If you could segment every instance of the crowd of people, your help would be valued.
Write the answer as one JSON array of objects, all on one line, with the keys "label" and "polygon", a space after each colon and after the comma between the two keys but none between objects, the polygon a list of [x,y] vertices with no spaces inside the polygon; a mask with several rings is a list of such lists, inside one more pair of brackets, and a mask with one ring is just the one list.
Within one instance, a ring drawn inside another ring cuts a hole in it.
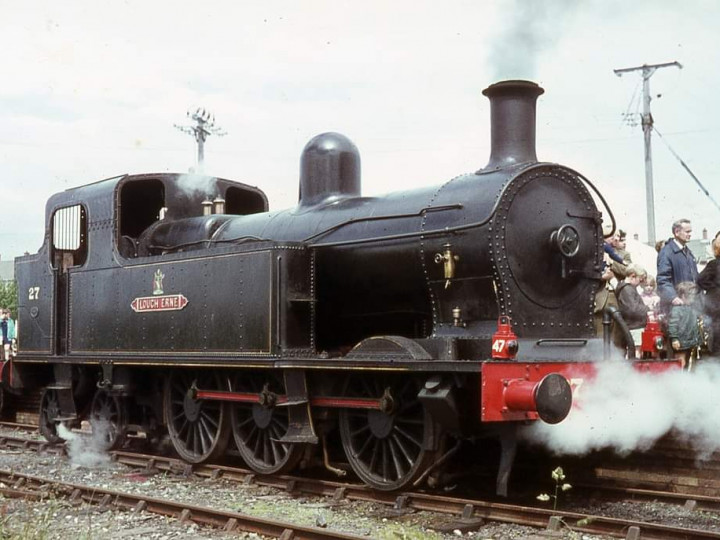
[{"label": "crowd of people", "polygon": [[[672,237],[656,244],[657,256],[656,277],[650,276],[645,268],[633,263],[631,254],[626,250],[626,234],[619,229],[604,242],[605,264],[602,276],[603,283],[596,297],[596,312],[599,316],[608,305],[617,306],[637,346],[641,343],[641,333],[650,317],[655,317],[662,323],[674,355],[689,369],[694,361],[703,354],[720,357],[720,275],[717,265],[720,254],[720,232],[713,238],[712,247],[715,257],[699,273],[696,257],[688,247],[692,232],[692,225],[689,219],[678,219],[672,226]],[[597,317],[596,329],[601,332],[600,317]],[[616,341],[623,342],[623,336],[617,332]]]}]

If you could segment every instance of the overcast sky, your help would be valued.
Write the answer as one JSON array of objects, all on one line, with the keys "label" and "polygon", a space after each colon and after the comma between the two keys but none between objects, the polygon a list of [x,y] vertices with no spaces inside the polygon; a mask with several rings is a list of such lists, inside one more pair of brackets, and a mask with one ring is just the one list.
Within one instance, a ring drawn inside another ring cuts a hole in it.
[{"label": "overcast sky", "polygon": [[[718,159],[720,136],[718,53],[720,49],[720,2],[713,0],[477,1],[279,1],[207,0],[203,2],[136,0],[108,2],[68,0],[48,2],[0,0],[0,59],[3,75],[0,91],[0,251],[3,260],[40,248],[43,236],[45,200],[55,192],[123,173],[184,172],[195,165],[196,142],[172,125],[187,124],[186,110],[204,106],[228,135],[207,140],[206,172],[258,186],[267,192],[272,210],[293,206],[297,200],[299,156],[306,142],[319,132],[338,131],[352,139],[361,152],[364,195],[437,184],[484,166],[489,158],[489,102],[480,92],[491,83],[510,78],[532,79],[546,89],[538,102],[537,154],[540,160],[567,164],[593,181],[607,198],[621,226],[646,241],[645,179],[642,130],[623,121],[623,112],[637,119],[642,107],[640,73],[617,77],[612,69],[676,61],[684,67],[659,69],[650,80],[655,128],[720,202]],[[712,237],[720,228],[720,210],[706,197],[657,135],[653,136],[657,236],[668,237],[673,219],[692,218],[697,238],[706,227]]]}]

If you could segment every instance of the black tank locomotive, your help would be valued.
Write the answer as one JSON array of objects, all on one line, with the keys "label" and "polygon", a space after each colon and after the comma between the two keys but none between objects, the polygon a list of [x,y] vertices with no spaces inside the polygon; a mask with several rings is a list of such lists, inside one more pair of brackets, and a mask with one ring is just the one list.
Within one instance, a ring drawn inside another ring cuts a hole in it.
[{"label": "black tank locomotive", "polygon": [[602,358],[602,343],[594,337],[593,304],[602,258],[601,218],[585,179],[567,166],[538,162],[535,152],[535,104],[543,89],[527,81],[507,81],[490,86],[492,146],[490,162],[482,169],[436,186],[374,197],[361,196],[359,152],[346,137],[328,132],[309,141],[301,157],[299,202],[295,208],[269,213],[266,196],[255,187],[216,178],[167,174],[124,175],[56,194],[47,204],[46,238],[39,253],[15,260],[19,289],[19,354],[2,372],[3,382],[15,391],[44,387],[40,413],[41,432],[54,440],[58,422],[74,423],[86,418],[107,429],[107,445],[118,445],[130,431],[167,432],[178,454],[196,464],[223,454],[231,437],[250,467],[261,473],[287,471],[329,440],[340,439],[347,462],[362,480],[379,489],[400,489],[428,475],[429,465],[448,449],[448,441],[491,433],[501,437],[505,453],[497,488],[504,493],[519,423],[540,419],[559,423],[568,413],[572,399],[571,384],[591,372],[591,363]]}]

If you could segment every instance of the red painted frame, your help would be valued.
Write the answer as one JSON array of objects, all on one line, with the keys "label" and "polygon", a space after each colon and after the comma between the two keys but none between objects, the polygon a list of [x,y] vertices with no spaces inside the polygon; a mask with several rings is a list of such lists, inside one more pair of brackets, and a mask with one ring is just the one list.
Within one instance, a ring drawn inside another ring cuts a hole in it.
[{"label": "red painted frame", "polygon": [[[481,369],[480,412],[482,422],[521,421],[540,419],[536,410],[511,410],[506,403],[506,389],[510,382],[526,381],[539,383],[544,377],[552,373],[559,373],[567,379],[573,392],[573,401],[577,397],[584,383],[594,377],[596,373],[596,362],[548,362],[536,363],[514,362],[494,362],[483,362]],[[664,361],[651,360],[633,362],[633,367],[637,370],[643,372],[661,372],[671,369],[681,369],[680,362],[672,360]]]}]

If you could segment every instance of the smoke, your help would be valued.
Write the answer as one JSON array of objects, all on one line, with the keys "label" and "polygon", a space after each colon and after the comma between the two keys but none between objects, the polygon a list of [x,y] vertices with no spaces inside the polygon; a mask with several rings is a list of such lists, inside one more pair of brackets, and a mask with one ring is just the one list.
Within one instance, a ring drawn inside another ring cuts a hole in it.
[{"label": "smoke", "polygon": [[488,63],[492,68],[495,80],[512,79],[527,79],[532,80],[538,78],[537,67],[538,61],[542,52],[553,47],[563,33],[563,29],[570,21],[578,3],[571,0],[530,1],[516,0],[505,6],[501,13],[508,19],[501,23],[497,35],[488,51]]},{"label": "smoke", "polygon": [[538,423],[523,429],[522,437],[545,446],[556,454],[583,455],[593,450],[612,449],[622,455],[638,450],[647,450],[659,439],[670,432],[689,443],[700,459],[720,449],[720,415],[716,414],[720,407],[720,364],[705,360],[691,372],[672,370],[656,374],[638,372],[626,361],[615,361],[598,364],[598,376],[591,382],[586,381],[577,391],[575,405],[566,419],[558,425]]},{"label": "smoke", "polygon": [[179,189],[189,197],[201,195],[211,199],[214,197],[215,191],[215,179],[214,177],[196,174],[183,174],[178,177],[176,184]]},{"label": "smoke", "polygon": [[57,430],[59,436],[66,441],[67,451],[73,468],[100,468],[107,467],[112,460],[106,451],[107,445],[107,436],[110,426],[101,422],[93,423],[92,434],[90,435],[75,433],[69,430],[61,423],[58,425]]}]

